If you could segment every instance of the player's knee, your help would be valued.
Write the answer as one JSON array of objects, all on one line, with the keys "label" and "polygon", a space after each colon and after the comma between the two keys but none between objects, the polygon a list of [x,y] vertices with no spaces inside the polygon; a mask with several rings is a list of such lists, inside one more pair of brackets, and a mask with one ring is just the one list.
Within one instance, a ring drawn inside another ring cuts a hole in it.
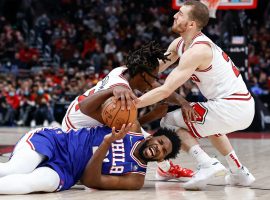
[{"label": "player's knee", "polygon": [[38,181],[37,185],[32,185],[32,187],[38,187],[34,190],[37,190],[47,192],[53,192],[57,189],[59,185],[60,179],[59,175],[52,169],[47,167],[40,167],[42,168],[37,168],[35,173],[32,175],[39,177],[39,181]]}]

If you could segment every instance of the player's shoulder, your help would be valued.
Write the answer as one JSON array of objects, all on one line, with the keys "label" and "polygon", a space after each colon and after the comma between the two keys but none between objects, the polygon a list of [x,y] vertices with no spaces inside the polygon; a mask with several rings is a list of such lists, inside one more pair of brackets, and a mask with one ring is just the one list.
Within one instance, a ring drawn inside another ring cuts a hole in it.
[{"label": "player's shoulder", "polygon": [[107,75],[114,75],[115,74],[119,75],[123,73],[127,68],[126,66],[121,66],[116,68],[115,68]]},{"label": "player's shoulder", "polygon": [[192,43],[190,47],[191,49],[194,46],[198,47],[199,46],[205,46],[205,45],[210,47],[214,45],[215,45],[213,41],[208,37],[205,34],[201,33],[199,34],[197,34],[194,38]]},{"label": "player's shoulder", "polygon": [[177,37],[179,38],[174,39],[169,46],[167,52],[173,52],[177,53],[179,47],[183,41],[183,38],[181,37]]},{"label": "player's shoulder", "polygon": [[181,37],[179,37],[175,39],[171,42],[170,46],[172,47],[176,47],[182,43],[183,42],[183,38]]}]

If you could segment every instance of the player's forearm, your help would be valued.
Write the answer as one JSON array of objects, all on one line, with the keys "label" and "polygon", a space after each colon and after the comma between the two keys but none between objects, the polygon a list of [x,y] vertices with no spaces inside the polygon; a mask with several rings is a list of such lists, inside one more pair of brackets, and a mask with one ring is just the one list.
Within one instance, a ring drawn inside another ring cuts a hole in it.
[{"label": "player's forearm", "polygon": [[158,119],[160,119],[160,117],[157,117],[157,116],[155,112],[151,112],[151,111],[147,113],[138,119],[139,122],[141,122],[139,123],[143,125],[147,123],[150,123]]},{"label": "player's forearm", "polygon": [[170,95],[170,91],[163,87],[159,87],[150,91],[143,95],[139,98],[139,102],[136,104],[137,108],[140,108],[148,106],[158,102],[166,98]]},{"label": "player's forearm", "polygon": [[183,103],[188,103],[188,101],[180,95],[175,92],[173,93],[165,100],[169,103],[175,104],[177,105],[182,106]]},{"label": "player's forearm", "polygon": [[100,188],[101,183],[102,169],[102,165],[103,161],[106,156],[106,154],[108,151],[111,145],[111,142],[105,141],[103,141],[101,145],[98,148],[89,161],[84,171],[84,173],[81,179],[82,182],[85,186],[95,188]]},{"label": "player's forearm", "polygon": [[79,101],[79,105],[81,112],[89,116],[99,108],[104,102],[106,100],[113,95],[113,91],[110,87],[110,89],[103,90],[95,93],[94,94],[89,96],[80,102]]}]

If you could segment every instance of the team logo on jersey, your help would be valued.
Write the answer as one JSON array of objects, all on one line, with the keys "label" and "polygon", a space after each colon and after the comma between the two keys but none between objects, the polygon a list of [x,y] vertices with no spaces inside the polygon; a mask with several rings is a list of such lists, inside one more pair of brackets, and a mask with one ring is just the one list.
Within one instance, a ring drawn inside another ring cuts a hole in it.
[{"label": "team logo on jersey", "polygon": [[139,165],[134,165],[133,167],[133,171],[137,171],[139,167],[137,166]]},{"label": "team logo on jersey", "polygon": [[101,85],[99,88],[99,90],[102,90],[108,82],[109,80],[109,76],[106,76],[103,80],[102,78]]},{"label": "team logo on jersey", "polygon": [[192,105],[193,108],[200,116],[196,118],[196,123],[203,124],[204,124],[206,115],[207,115],[208,111],[208,109],[201,104],[200,103],[196,103]]}]

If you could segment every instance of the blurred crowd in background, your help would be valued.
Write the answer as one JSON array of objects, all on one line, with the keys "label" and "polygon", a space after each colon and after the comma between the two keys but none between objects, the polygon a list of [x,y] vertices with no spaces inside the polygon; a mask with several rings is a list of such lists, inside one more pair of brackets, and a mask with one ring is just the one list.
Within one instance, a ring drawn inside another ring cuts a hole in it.
[{"label": "blurred crowd in background", "polygon": [[[157,0],[138,1],[126,0],[59,0],[49,1],[27,0],[1,0],[0,5],[0,126],[26,126],[47,125],[56,122],[60,123],[70,102],[77,96],[94,85],[114,68],[125,64],[125,55],[152,40],[159,42],[165,49],[176,36],[171,31],[173,16],[176,11],[171,9],[171,1]],[[217,11],[217,19],[212,19],[203,32],[221,47],[226,49],[226,45],[231,45],[231,38],[236,35],[244,35],[246,44],[249,50],[248,54],[249,84],[254,95],[258,96],[270,110],[270,93],[270,1],[258,1],[258,10],[244,11]],[[194,83],[188,82],[179,89],[180,94],[190,100],[199,100],[203,98]],[[165,79],[170,70],[169,69],[159,76],[161,81]]]}]

